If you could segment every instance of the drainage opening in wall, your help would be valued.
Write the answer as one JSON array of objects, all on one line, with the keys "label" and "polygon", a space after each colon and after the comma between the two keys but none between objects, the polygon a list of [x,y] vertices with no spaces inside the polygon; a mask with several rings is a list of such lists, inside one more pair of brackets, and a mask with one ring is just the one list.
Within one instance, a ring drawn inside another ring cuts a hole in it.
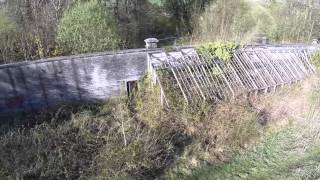
[{"label": "drainage opening in wall", "polygon": [[126,83],[127,93],[128,97],[132,95],[134,91],[136,91],[138,88],[138,82],[136,81],[127,81]]}]

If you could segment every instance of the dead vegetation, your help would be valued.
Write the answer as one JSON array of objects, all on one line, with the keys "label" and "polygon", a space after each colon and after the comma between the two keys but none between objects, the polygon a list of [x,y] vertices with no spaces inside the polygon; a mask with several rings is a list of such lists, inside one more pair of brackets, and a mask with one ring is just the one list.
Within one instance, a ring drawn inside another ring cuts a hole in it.
[{"label": "dead vegetation", "polygon": [[[63,106],[56,110],[29,115],[12,129],[8,128],[0,137],[0,177],[4,179],[20,178],[39,179],[136,179],[175,178],[178,174],[189,175],[195,169],[204,165],[221,164],[231,161],[237,152],[251,147],[251,145],[261,141],[261,137],[271,132],[279,131],[284,127],[304,120],[310,107],[310,102],[315,100],[310,94],[315,94],[313,86],[318,79],[313,78],[305,82],[300,82],[283,88],[279,88],[275,93],[256,96],[244,96],[234,100],[218,104],[206,103],[187,106],[179,101],[174,102],[175,108],[167,108],[161,105],[159,87],[150,84],[147,76],[139,85],[139,90],[130,98],[116,98],[101,105]],[[168,97],[173,101],[179,95]]]},{"label": "dead vegetation", "polygon": [[28,121],[36,122],[27,126],[22,125],[9,130],[0,137],[0,178],[58,179],[115,179],[119,178],[140,179],[152,179],[163,176],[164,172],[182,163],[188,166],[196,166],[205,163],[215,163],[228,160],[236,150],[245,147],[258,136],[262,127],[257,123],[258,113],[251,108],[246,100],[224,103],[217,105],[204,104],[200,106],[183,106],[169,109],[161,106],[159,96],[159,88],[150,84],[143,82],[140,89],[130,101],[125,98],[118,98],[108,101],[103,105],[69,108],[73,106],[64,106],[58,110],[29,116]]},{"label": "dead vegetation", "polygon": [[177,174],[190,174],[194,169],[206,164],[219,164],[230,161],[239,150],[249,148],[252,143],[260,141],[261,135],[304,120],[310,107],[310,102],[313,101],[314,87],[317,78],[313,78],[305,82],[299,82],[286,87],[277,89],[275,93],[252,96],[243,96],[233,100],[216,104],[204,102],[187,106],[179,100],[182,94],[175,93],[174,87],[170,87],[170,83],[163,81],[163,85],[169,90],[168,98],[171,102],[170,108],[161,105],[159,86],[151,85],[150,80],[146,77],[139,84],[139,88],[131,98],[116,98],[100,105],[62,106],[58,109],[29,115],[19,121],[14,128],[7,127],[0,137],[0,177],[6,179],[19,178],[42,179],[153,179],[161,177],[168,178],[176,177]]},{"label": "dead vegetation", "polygon": [[260,141],[258,141],[248,148],[239,152],[230,162],[219,164],[207,165],[188,173],[174,173],[170,174],[169,179],[233,179],[237,176],[237,179],[317,179],[320,177],[319,164],[320,160],[319,147],[320,143],[319,138],[320,133],[319,92],[319,79],[317,75],[306,81],[293,84],[289,87],[279,89],[276,93],[257,96],[250,99],[251,106],[267,114],[268,122]]}]

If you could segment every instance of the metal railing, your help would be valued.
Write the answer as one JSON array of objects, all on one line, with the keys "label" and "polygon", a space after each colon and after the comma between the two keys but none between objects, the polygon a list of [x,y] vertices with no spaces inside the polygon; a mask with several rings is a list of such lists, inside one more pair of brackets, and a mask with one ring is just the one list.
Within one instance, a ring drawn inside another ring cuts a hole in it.
[{"label": "metal railing", "polygon": [[[233,57],[227,61],[222,61],[209,56],[201,56],[194,50],[190,53],[186,53],[181,50],[177,52],[169,53],[164,53],[155,60],[150,56],[154,74],[152,75],[157,76],[157,71],[165,69],[171,71],[175,83],[178,87],[187,103],[201,100],[218,101],[235,97],[245,93],[252,93],[256,94],[260,92],[264,93],[269,92],[274,92],[277,88],[306,79],[316,71],[310,61],[312,52],[315,50],[314,46],[293,45],[267,46],[251,46],[237,50],[233,53]],[[161,84],[161,78],[157,77],[157,81]]]}]

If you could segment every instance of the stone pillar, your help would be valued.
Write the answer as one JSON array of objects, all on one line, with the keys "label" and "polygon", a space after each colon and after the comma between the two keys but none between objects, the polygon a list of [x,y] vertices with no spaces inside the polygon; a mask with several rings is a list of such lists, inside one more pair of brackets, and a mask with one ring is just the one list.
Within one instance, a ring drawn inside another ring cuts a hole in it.
[{"label": "stone pillar", "polygon": [[269,44],[269,40],[268,37],[265,36],[261,38],[261,43],[265,45]]},{"label": "stone pillar", "polygon": [[153,49],[157,48],[157,43],[160,41],[158,39],[154,38],[149,38],[144,40],[146,44],[146,48],[149,49]]}]

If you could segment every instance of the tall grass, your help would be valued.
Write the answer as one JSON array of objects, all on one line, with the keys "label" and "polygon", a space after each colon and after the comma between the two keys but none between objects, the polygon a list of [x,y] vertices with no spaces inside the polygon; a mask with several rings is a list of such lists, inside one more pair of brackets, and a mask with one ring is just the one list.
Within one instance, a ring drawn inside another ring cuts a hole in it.
[{"label": "tall grass", "polygon": [[249,106],[247,101],[226,103],[218,105],[205,104],[187,107],[169,109],[161,105],[159,97],[159,87],[143,82],[134,96],[128,99],[121,97],[110,100],[102,105],[83,106],[82,108],[74,108],[70,106],[64,106],[59,109],[28,116],[28,120],[38,122],[27,126],[19,126],[8,131],[0,136],[0,179],[15,179],[19,178],[26,179],[154,179],[162,176],[172,167],[179,167],[181,163],[187,166],[194,161],[201,163],[214,163],[223,161],[229,158],[235,150],[242,148],[255,137],[259,136],[259,125],[257,121],[258,115]]},{"label": "tall grass", "polygon": [[[293,86],[290,88],[280,90],[283,92],[278,92],[267,98],[270,100],[262,99],[269,108],[270,118],[273,122],[271,122],[267,132],[263,137],[262,142],[256,144],[245,150],[241,150],[239,154],[229,162],[217,164],[205,165],[187,174],[179,173],[175,173],[168,179],[319,179],[320,175],[320,147],[320,135],[319,86],[320,82],[318,78],[314,78],[300,85]],[[298,109],[304,109],[300,113]],[[290,107],[296,107],[292,110]],[[285,121],[289,118],[289,122]]]}]

